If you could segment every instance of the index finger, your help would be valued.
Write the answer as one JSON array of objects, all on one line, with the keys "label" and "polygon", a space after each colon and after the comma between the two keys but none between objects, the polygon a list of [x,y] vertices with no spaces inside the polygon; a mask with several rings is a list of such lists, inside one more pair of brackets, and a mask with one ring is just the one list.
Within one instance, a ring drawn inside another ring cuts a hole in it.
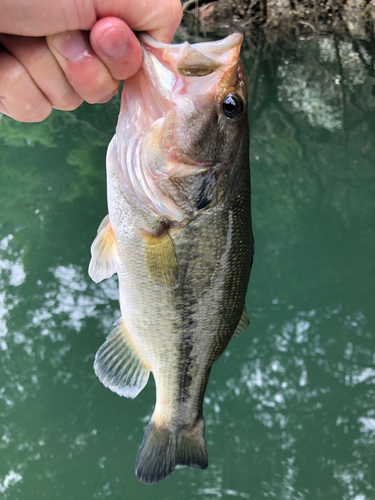
[{"label": "index finger", "polygon": [[70,31],[82,30],[89,31],[99,19],[106,17],[117,17],[124,21],[133,31],[146,31],[159,41],[170,43],[182,17],[182,9],[180,0],[67,0],[61,1],[39,0],[31,0],[15,2],[11,0],[0,0],[0,32],[24,36],[45,36]]},{"label": "index finger", "polygon": [[182,8],[180,0],[146,0],[142,1],[126,0],[109,1],[105,2],[101,0],[94,0],[96,14],[98,18],[110,16],[118,17],[124,21],[134,31],[147,31],[151,36],[160,41],[166,43],[170,43],[182,19]]}]

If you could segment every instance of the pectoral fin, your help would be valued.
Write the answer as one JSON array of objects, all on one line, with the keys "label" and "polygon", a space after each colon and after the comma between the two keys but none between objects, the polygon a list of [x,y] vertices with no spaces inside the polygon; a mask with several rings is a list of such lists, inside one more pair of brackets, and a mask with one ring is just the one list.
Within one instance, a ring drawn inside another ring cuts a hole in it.
[{"label": "pectoral fin", "polygon": [[238,336],[244,331],[246,330],[246,329],[249,325],[249,320],[246,308],[246,306],[245,306],[240,320],[235,331],[232,336],[231,340],[232,340]]},{"label": "pectoral fin", "polygon": [[152,278],[156,281],[170,287],[174,286],[177,282],[178,278],[178,267],[176,254],[173,241],[164,223],[161,223],[159,229],[152,233],[141,229],[141,233],[145,243],[145,260],[147,268]]},{"label": "pectoral fin", "polygon": [[110,224],[109,215],[107,215],[103,220],[98,229],[98,233],[91,247],[91,252],[92,256],[89,267],[89,276],[97,283],[103,280],[103,279],[111,277],[117,270],[117,247],[114,235]]},{"label": "pectoral fin", "polygon": [[135,398],[147,383],[149,376],[149,369],[141,358],[123,324],[122,317],[115,324],[115,329],[108,336],[105,342],[100,348],[95,356],[94,369],[96,374],[103,385],[119,395],[131,398]]}]

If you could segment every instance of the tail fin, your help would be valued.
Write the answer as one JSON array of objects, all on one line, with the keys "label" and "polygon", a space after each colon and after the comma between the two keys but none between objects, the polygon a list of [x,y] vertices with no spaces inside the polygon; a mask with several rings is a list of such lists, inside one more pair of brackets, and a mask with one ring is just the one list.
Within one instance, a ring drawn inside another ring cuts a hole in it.
[{"label": "tail fin", "polygon": [[138,453],[136,463],[136,475],[138,480],[146,484],[153,484],[164,480],[173,473],[176,465],[180,464],[205,469],[208,463],[204,433],[204,421],[202,417],[192,429],[165,428],[156,426],[155,422],[151,420],[146,431],[141,448]]}]

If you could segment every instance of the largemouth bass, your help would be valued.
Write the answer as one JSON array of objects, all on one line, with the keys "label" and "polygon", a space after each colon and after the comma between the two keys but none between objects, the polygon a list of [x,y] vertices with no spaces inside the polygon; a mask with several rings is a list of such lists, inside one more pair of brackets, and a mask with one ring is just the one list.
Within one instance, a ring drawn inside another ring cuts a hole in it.
[{"label": "largemouth bass", "polygon": [[121,317],[96,355],[94,369],[102,384],[121,396],[135,398],[145,386],[151,370],[156,383],[156,406],[136,460],[136,475],[142,483],[151,484],[163,480],[173,472],[177,463],[204,469],[208,464],[204,434],[203,401],[211,367],[223,352],[231,339],[248,326],[245,299],[253,253],[250,201],[249,136],[247,109],[247,78],[239,56],[243,37],[237,33],[217,42],[169,45],[157,42],[146,34],[140,34],[143,53],[143,65],[136,75],[125,81],[118,124],[107,154],[108,215],[101,224],[91,249],[90,275],[96,283],[118,273]]}]

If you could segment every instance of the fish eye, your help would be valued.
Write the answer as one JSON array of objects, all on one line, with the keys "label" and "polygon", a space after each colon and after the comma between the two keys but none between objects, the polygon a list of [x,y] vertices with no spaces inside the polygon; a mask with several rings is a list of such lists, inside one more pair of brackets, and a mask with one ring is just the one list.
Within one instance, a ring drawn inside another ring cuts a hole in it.
[{"label": "fish eye", "polygon": [[225,115],[228,119],[232,121],[238,118],[242,115],[244,107],[242,99],[235,94],[230,93],[225,96],[223,103],[223,110]]}]

